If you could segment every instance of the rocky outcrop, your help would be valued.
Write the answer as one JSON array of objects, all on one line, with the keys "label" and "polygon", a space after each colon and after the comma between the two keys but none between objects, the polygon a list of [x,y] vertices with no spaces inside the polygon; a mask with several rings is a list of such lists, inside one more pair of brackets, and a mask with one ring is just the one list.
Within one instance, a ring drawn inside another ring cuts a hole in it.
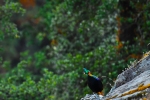
[{"label": "rocky outcrop", "polygon": [[120,74],[118,76],[116,82],[115,80],[115,84],[108,94],[102,98],[92,99],[82,99],[85,100],[150,100],[150,52],[147,52],[143,57],[142,59],[136,62],[132,63],[130,67],[126,70]]}]

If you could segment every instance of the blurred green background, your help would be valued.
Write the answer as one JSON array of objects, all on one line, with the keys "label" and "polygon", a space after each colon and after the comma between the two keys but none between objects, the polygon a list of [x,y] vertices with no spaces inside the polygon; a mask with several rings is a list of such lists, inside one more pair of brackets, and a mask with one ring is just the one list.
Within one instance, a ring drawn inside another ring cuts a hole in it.
[{"label": "blurred green background", "polygon": [[147,46],[150,40],[150,4],[149,0],[1,0],[0,3],[0,99],[3,100],[78,100],[87,94],[91,94],[92,92],[87,85],[87,76],[83,74],[83,69],[84,67],[90,70],[93,74],[102,78],[104,86],[104,94],[108,93],[119,73],[130,65],[130,62],[140,59],[145,52],[149,50],[148,46]]}]

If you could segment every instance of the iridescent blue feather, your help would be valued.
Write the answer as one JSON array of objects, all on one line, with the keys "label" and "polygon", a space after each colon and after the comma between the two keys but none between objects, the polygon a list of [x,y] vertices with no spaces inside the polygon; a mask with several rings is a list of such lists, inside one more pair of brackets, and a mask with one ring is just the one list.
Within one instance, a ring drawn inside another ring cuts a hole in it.
[{"label": "iridescent blue feather", "polygon": [[98,80],[100,80],[97,76],[91,75],[93,77]]}]

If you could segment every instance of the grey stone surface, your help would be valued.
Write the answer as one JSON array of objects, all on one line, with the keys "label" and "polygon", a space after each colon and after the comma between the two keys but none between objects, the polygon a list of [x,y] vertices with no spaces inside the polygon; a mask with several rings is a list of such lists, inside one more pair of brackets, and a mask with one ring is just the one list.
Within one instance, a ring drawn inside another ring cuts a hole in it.
[{"label": "grey stone surface", "polygon": [[103,100],[103,96],[101,95],[94,94],[90,95],[91,94],[85,94],[87,95],[83,98],[80,99],[83,100]]}]

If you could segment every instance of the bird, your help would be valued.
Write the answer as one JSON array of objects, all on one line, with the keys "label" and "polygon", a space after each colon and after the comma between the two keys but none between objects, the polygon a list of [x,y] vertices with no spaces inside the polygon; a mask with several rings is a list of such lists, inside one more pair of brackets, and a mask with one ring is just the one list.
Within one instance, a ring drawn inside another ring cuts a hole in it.
[{"label": "bird", "polygon": [[87,83],[89,87],[93,92],[98,94],[99,95],[103,95],[102,90],[103,90],[103,86],[102,81],[101,79],[91,74],[91,73],[88,69],[84,68],[83,67],[84,73],[88,75],[87,79]]}]

